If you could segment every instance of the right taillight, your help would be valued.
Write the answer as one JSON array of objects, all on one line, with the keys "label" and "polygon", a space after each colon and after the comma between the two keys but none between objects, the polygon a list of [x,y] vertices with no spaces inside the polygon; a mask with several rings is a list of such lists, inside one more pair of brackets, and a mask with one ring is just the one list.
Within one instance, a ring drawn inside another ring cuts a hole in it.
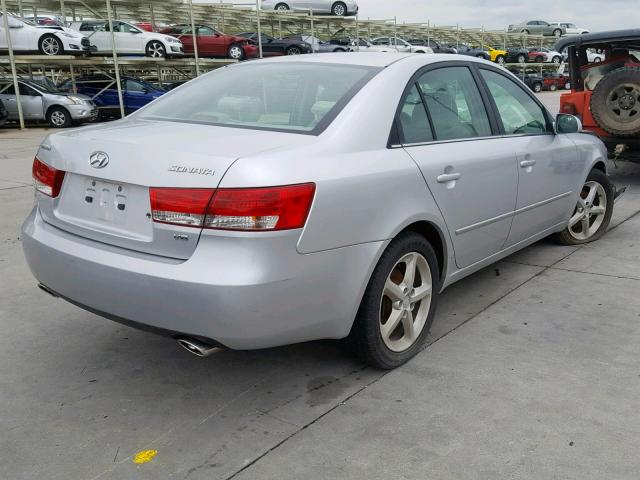
[{"label": "right taillight", "polygon": [[271,187],[220,189],[216,190],[202,189],[150,188],[152,217],[155,222],[194,227],[213,229],[248,231],[273,231],[302,228],[306,222],[315,192],[315,183]]},{"label": "right taillight", "polygon": [[61,170],[58,170],[44,163],[35,156],[32,168],[32,175],[35,189],[39,192],[56,199],[60,192],[64,178],[65,172]]}]

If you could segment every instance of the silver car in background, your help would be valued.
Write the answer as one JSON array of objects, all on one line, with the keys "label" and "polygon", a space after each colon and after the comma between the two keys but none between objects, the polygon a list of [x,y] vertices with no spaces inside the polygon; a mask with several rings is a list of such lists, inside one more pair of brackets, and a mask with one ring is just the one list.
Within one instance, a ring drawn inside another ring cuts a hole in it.
[{"label": "silver car in background", "polygon": [[337,16],[352,16],[357,14],[359,6],[355,0],[262,0],[261,7],[263,10],[294,11],[303,11],[308,12],[312,10],[314,14],[329,14]]},{"label": "silver car in background", "polygon": [[579,119],[563,114],[554,119],[525,85],[504,69],[482,60],[454,55],[423,55],[388,53],[331,54],[252,61],[215,70],[171,92],[123,120],[51,135],[40,145],[33,167],[37,204],[24,223],[22,241],[26,259],[41,288],[90,311],[119,322],[170,335],[191,352],[205,357],[216,347],[255,349],[318,339],[344,339],[356,356],[381,369],[397,367],[421,350],[433,319],[439,294],[445,287],[552,233],[560,243],[575,245],[595,240],[604,234],[612,214],[614,190],[606,174],[606,147],[594,136],[580,133]]},{"label": "silver car in background", "polygon": [[[51,127],[58,128],[68,127],[80,123],[96,120],[98,116],[98,111],[94,102],[88,97],[84,95],[61,92],[45,83],[32,82],[19,79],[18,83],[21,103],[24,119],[28,121],[47,121]],[[8,120],[19,120],[16,91],[12,80],[0,79],[0,99],[8,109]]]}]

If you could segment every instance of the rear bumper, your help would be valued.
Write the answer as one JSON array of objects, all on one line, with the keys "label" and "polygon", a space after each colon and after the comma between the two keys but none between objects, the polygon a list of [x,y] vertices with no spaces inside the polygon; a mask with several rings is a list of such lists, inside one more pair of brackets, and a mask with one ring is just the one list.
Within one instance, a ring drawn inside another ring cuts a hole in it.
[{"label": "rear bumper", "polygon": [[236,349],[256,349],[325,338],[342,338],[348,334],[367,281],[384,243],[376,242],[306,255],[297,254],[296,247],[299,231],[229,236],[203,235],[193,256],[187,261],[172,260],[109,246],[73,235],[45,223],[36,207],[23,224],[23,247],[29,267],[39,282],[69,301],[93,312],[123,323],[135,322],[135,326],[205,339]]}]

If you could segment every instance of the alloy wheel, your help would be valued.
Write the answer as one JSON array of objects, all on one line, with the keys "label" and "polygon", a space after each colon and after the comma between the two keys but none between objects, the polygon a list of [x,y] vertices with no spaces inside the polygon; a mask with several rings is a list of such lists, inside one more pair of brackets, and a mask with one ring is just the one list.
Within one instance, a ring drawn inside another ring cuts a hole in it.
[{"label": "alloy wheel", "polygon": [[291,47],[287,50],[286,54],[289,55],[297,55],[301,54],[301,50],[297,47]]},{"label": "alloy wheel", "polygon": [[346,14],[346,10],[343,4],[336,4],[335,6],[334,4],[333,11],[334,15],[339,16],[343,16]]},{"label": "alloy wheel", "polygon": [[240,47],[236,46],[232,46],[229,50],[229,54],[230,58],[237,60],[238,60],[242,59],[243,55],[243,51]]},{"label": "alloy wheel", "polygon": [[59,127],[65,125],[66,121],[66,115],[62,112],[58,110],[51,112],[50,119],[51,122],[54,126]]},{"label": "alloy wheel", "polygon": [[631,121],[635,121],[640,113],[640,86],[629,83],[620,85],[612,90],[607,97],[606,104],[610,111],[614,114],[618,121],[626,123]]},{"label": "alloy wheel", "polygon": [[402,257],[395,265],[386,280],[381,299],[379,325],[381,336],[384,343],[391,351],[402,352],[410,348],[419,337],[426,324],[431,303],[432,289],[431,281],[432,277],[429,265],[425,257],[418,252],[410,252]]},{"label": "alloy wheel", "polygon": [[604,221],[607,210],[607,198],[605,188],[599,183],[594,181],[590,181],[585,183],[581,192],[574,212],[570,219],[568,230],[571,236],[577,240],[585,240],[595,235]]},{"label": "alloy wheel", "polygon": [[147,48],[147,55],[150,57],[156,58],[160,58],[164,57],[165,51],[164,53],[164,48],[162,44],[158,42],[151,42]]},{"label": "alloy wheel", "polygon": [[42,40],[42,50],[45,55],[53,56],[58,54],[60,50],[60,46],[58,40],[53,37],[47,37]]}]

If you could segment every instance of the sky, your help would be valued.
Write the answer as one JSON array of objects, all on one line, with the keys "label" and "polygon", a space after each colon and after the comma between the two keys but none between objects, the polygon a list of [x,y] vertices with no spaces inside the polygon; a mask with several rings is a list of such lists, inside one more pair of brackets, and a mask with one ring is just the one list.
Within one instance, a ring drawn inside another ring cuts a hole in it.
[{"label": "sky", "polygon": [[594,31],[630,28],[640,28],[640,0],[480,0],[358,0],[361,18],[371,17],[373,19],[398,17],[398,22],[425,22],[429,20],[433,25],[454,26],[458,24],[462,27],[471,28],[483,26],[487,29],[502,30],[509,24],[536,19],[545,20],[549,22],[558,21],[572,22],[581,27]]}]

